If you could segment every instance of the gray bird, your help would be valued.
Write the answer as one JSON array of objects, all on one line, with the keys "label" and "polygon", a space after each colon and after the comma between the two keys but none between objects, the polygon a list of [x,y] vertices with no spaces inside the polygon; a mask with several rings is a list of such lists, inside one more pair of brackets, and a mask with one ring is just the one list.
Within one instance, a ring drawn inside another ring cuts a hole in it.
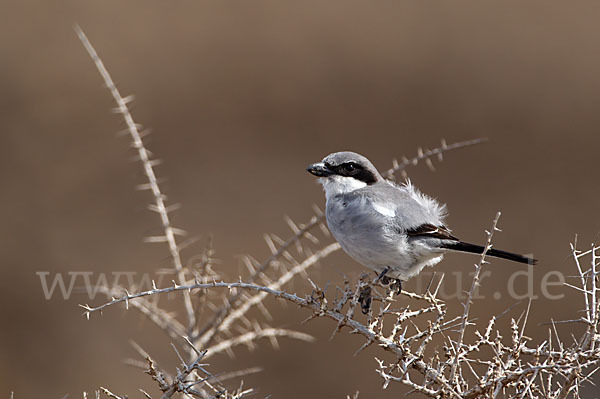
[{"label": "gray bird", "polygon": [[[385,284],[391,278],[396,280],[396,287],[400,293],[401,283],[420,273],[425,266],[432,266],[440,262],[447,251],[455,251],[480,254],[485,250],[483,246],[463,242],[454,236],[444,223],[447,208],[434,199],[421,193],[409,183],[398,185],[384,179],[370,161],[365,157],[353,152],[338,152],[329,155],[320,162],[310,165],[306,170],[319,178],[326,194],[326,219],[330,230],[345,252],[361,264],[377,272]],[[534,264],[536,260],[517,254],[490,248],[487,255],[527,264]]]}]

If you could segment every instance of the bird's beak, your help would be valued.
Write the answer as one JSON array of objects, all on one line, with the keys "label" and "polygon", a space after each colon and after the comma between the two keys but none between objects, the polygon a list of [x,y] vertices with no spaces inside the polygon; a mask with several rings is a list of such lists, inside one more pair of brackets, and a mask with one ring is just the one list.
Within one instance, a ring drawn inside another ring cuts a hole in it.
[{"label": "bird's beak", "polygon": [[319,162],[310,165],[307,167],[307,171],[312,174],[319,177],[325,177],[333,174],[333,173],[323,162]]}]

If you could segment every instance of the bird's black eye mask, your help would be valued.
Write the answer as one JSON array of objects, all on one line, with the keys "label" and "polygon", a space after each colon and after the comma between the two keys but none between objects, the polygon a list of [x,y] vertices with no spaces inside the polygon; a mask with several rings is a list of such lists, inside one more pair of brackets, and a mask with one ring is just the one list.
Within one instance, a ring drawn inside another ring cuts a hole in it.
[{"label": "bird's black eye mask", "polygon": [[370,171],[366,169],[358,163],[353,161],[349,161],[338,165],[333,165],[329,163],[325,162],[325,166],[336,174],[341,176],[348,177],[352,177],[365,183],[369,185],[375,183],[377,179],[374,174]]}]

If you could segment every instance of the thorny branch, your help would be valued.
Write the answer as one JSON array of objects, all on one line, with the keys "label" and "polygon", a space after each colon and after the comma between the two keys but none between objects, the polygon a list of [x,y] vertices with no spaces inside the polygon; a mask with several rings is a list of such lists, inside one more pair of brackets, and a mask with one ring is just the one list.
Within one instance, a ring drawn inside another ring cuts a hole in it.
[{"label": "thorny branch", "polygon": [[[154,202],[149,208],[159,214],[165,235],[146,239],[151,242],[167,242],[177,277],[172,286],[131,293],[126,290],[102,288],[102,292],[113,299],[97,307],[83,305],[86,317],[118,303],[131,304],[175,341],[186,344],[187,361],[177,352],[182,364],[172,376],[164,372],[145,354],[147,370],[166,399],[177,394],[206,398],[242,398],[252,391],[241,387],[231,392],[222,387],[218,377],[208,372],[200,361],[220,352],[231,352],[236,345],[253,345],[258,339],[267,338],[276,346],[276,338],[281,336],[309,340],[313,338],[295,331],[265,326],[246,318],[250,308],[257,307],[270,319],[263,301],[270,296],[290,302],[310,312],[309,319],[324,317],[335,321],[334,335],[346,327],[366,340],[357,353],[373,344],[395,358],[390,362],[378,359],[376,371],[384,379],[384,389],[391,383],[400,383],[428,397],[483,398],[502,396],[520,398],[580,398],[580,386],[599,369],[598,330],[600,307],[597,284],[598,246],[581,252],[573,244],[572,251],[581,285],[565,284],[585,296],[584,316],[564,323],[580,322],[586,325],[585,333],[568,348],[560,339],[554,321],[545,341],[534,345],[525,334],[530,302],[524,316],[510,322],[511,335],[505,339],[496,327],[499,316],[492,316],[484,329],[476,329],[476,339],[468,339],[464,332],[470,324],[469,315],[486,256],[485,251],[476,267],[468,297],[460,314],[448,316],[446,304],[437,297],[442,280],[422,294],[404,292],[401,309],[392,308],[397,302],[389,290],[384,291],[367,275],[354,284],[346,280],[335,298],[328,298],[323,290],[311,281],[313,293],[306,295],[291,294],[283,288],[296,276],[302,274],[340,247],[337,243],[322,244],[315,231],[320,228],[325,238],[329,238],[322,213],[319,209],[306,225],[287,220],[293,234],[285,240],[270,234],[265,237],[272,254],[262,263],[248,257],[244,260],[250,274],[236,282],[223,282],[213,268],[212,252],[208,249],[199,268],[183,263],[181,252],[183,245],[176,238],[182,231],[172,226],[165,196],[160,189],[153,167],[158,164],[144,144],[140,125],[135,123],[128,108],[131,97],[123,98],[96,52],[80,28],[76,26],[77,33],[117,104],[116,110],[123,118],[147,179],[142,188],[152,191]],[[480,143],[484,138],[447,145],[443,140],[441,146],[432,150],[419,150],[416,157],[395,162],[383,175],[388,179],[400,171],[406,179],[405,169],[422,161],[433,169],[433,159],[448,151]],[[183,293],[186,323],[181,322],[151,299],[172,291]],[[365,320],[355,312],[361,293],[371,289],[374,302]],[[227,290],[220,306],[212,293],[218,288]],[[497,230],[498,214],[488,235],[486,252],[491,246],[493,232]],[[205,308],[213,310],[212,316],[205,319],[199,316]],[[103,387],[102,392],[111,398],[121,398]],[[589,267],[583,266],[586,258],[591,258]],[[234,324],[238,332],[235,336],[231,331]],[[457,328],[458,339],[451,337]]]},{"label": "thorny branch", "polygon": [[[565,348],[553,326],[546,341],[530,347],[525,332],[530,303],[522,320],[511,320],[511,334],[507,343],[494,327],[499,317],[493,316],[483,331],[477,330],[475,342],[465,342],[464,331],[468,325],[468,300],[461,316],[448,318],[446,306],[436,295],[439,288],[429,289],[422,295],[408,292],[402,293],[407,299],[420,301],[421,305],[414,310],[410,306],[397,310],[391,308],[394,302],[391,292],[379,293],[375,281],[363,276],[354,287],[347,282],[336,300],[330,302],[321,288],[314,284],[311,295],[299,296],[282,290],[240,281],[232,283],[218,282],[170,286],[127,295],[96,307],[84,306],[87,316],[119,303],[128,303],[142,297],[172,292],[214,288],[241,289],[263,293],[295,304],[312,312],[309,318],[322,317],[332,319],[336,324],[334,334],[346,327],[365,338],[365,343],[358,351],[374,344],[397,358],[391,364],[377,358],[377,371],[384,380],[384,389],[392,382],[403,384],[429,397],[479,398],[498,397],[532,398],[541,397],[554,398],[579,397],[579,387],[599,369],[600,358],[598,324],[589,323],[586,331],[573,347]],[[379,308],[371,307],[366,322],[361,322],[355,312],[360,294],[368,286],[375,291],[374,300],[380,303]],[[573,248],[573,257],[580,263],[583,256],[592,256],[592,261],[589,270],[578,265],[585,280],[596,277],[598,262],[596,253],[597,247],[583,253]],[[449,342],[441,350],[430,348],[439,354],[424,355],[436,335]],[[584,292],[588,297],[588,303],[600,303],[597,299],[598,289],[591,290],[588,283]],[[497,230],[498,214],[488,235],[487,248],[491,247],[492,231]],[[454,342],[445,332],[458,327],[459,338]],[[476,272],[468,299],[473,300],[478,278]],[[599,313],[597,309],[585,308],[588,320]],[[487,358],[480,358],[483,347],[488,347],[492,355]],[[483,255],[477,267],[481,267],[486,262]]]},{"label": "thorny branch", "polygon": [[497,224],[501,214],[502,213],[498,212],[493,222],[492,229],[486,232],[487,234],[487,241],[483,252],[481,255],[479,263],[475,264],[475,273],[473,278],[471,287],[468,293],[466,302],[464,304],[464,311],[461,319],[461,323],[459,331],[459,338],[457,344],[457,354],[454,359],[450,377],[450,381],[455,382],[455,376],[459,361],[458,353],[463,345],[464,335],[467,325],[471,304],[477,288],[480,282],[480,276],[483,265],[486,263],[485,258],[492,244],[493,233],[498,229]]},{"label": "thorny branch", "polygon": [[[186,281],[185,274],[175,234],[183,234],[183,231],[173,227],[170,220],[169,212],[172,208],[168,207],[166,203],[166,197],[161,191],[153,167],[160,162],[151,158],[151,154],[146,148],[142,139],[143,135],[139,130],[141,126],[135,122],[128,108],[128,103],[132,101],[133,97],[122,97],[106,68],[85,34],[79,26],[75,26],[76,33],[98,70],[117,105],[116,111],[123,116],[127,126],[127,131],[131,138],[133,147],[137,150],[139,159],[142,164],[148,182],[142,188],[151,190],[155,203],[148,208],[159,214],[164,231],[164,236],[148,238],[148,242],[167,242],[174,265],[178,275],[178,280],[182,283]],[[193,328],[196,324],[195,315],[190,295],[189,293],[183,293],[189,328]]]},{"label": "thorny branch", "polygon": [[161,399],[167,399],[172,397],[178,393],[181,393],[189,397],[220,399],[239,399],[247,396],[254,391],[251,389],[244,389],[242,384],[235,392],[230,392],[221,385],[218,378],[206,370],[206,364],[201,363],[204,359],[206,355],[207,351],[200,351],[196,348],[188,341],[195,354],[194,360],[188,363],[184,361],[179,352],[175,346],[172,347],[182,363],[174,376],[169,376],[157,368],[153,360],[148,356],[146,357],[147,367],[146,373],[156,382],[162,393]]}]

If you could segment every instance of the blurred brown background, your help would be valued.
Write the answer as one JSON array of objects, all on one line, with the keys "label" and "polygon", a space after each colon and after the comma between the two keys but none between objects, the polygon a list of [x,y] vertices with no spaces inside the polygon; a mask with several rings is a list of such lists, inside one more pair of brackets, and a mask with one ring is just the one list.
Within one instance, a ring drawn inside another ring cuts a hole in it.
[{"label": "blurred brown background", "polygon": [[[239,269],[238,255],[248,253],[260,259],[268,255],[262,233],[288,234],[282,215],[301,221],[311,217],[311,203],[324,204],[323,194],[304,167],[330,152],[349,149],[364,153],[383,170],[394,157],[415,155],[418,146],[435,147],[443,137],[448,143],[476,137],[490,137],[490,143],[449,153],[433,174],[423,165],[407,170],[416,186],[449,204],[449,224],[464,240],[481,241],[497,210],[503,211],[495,247],[534,254],[541,261],[534,284],[550,269],[572,274],[568,245],[577,233],[582,247],[592,242],[600,230],[597,169],[600,123],[600,4],[596,2],[533,2],[195,1],[5,1],[0,1],[0,169],[2,185],[2,275],[0,294],[0,396],[59,398],[106,386],[118,393],[139,397],[138,386],[157,393],[148,376],[120,362],[135,355],[128,341],[135,338],[171,369],[177,363],[166,339],[135,313],[114,308],[85,322],[76,304],[89,301],[80,295],[65,301],[58,296],[46,302],[36,272],[112,271],[151,271],[165,265],[166,247],[141,243],[144,236],[160,232],[157,216],[144,210],[150,195],[132,188],[143,181],[139,165],[132,163],[127,139],[114,137],[123,126],[94,66],[74,34],[72,24],[80,23],[125,95],[135,94],[134,118],[153,130],[147,145],[165,162],[158,170],[171,201],[185,205],[176,214],[175,225],[203,237],[214,234],[216,251],[227,274],[235,278]],[[392,398],[405,391],[397,385],[382,391],[372,351],[352,356],[363,340],[345,333],[328,342],[334,324],[326,319],[300,325],[307,313],[271,302],[277,324],[316,335],[314,345],[283,340],[279,352],[264,342],[254,353],[241,348],[234,360],[223,356],[210,360],[213,372],[260,365],[265,372],[246,378],[246,385],[277,398],[341,398],[360,389],[362,398]],[[537,338],[547,332],[538,322],[573,318],[582,305],[577,295],[558,301],[535,300],[530,335]],[[339,283],[341,271],[356,279],[362,268],[340,252],[312,272],[317,282]],[[498,260],[484,290],[506,292],[507,278],[519,267]],[[454,255],[437,268],[446,272],[471,270],[473,257]],[[484,310],[500,312],[512,301],[487,299]],[[307,292],[307,285],[297,281],[294,290]],[[569,327],[562,330],[568,340]]]}]

